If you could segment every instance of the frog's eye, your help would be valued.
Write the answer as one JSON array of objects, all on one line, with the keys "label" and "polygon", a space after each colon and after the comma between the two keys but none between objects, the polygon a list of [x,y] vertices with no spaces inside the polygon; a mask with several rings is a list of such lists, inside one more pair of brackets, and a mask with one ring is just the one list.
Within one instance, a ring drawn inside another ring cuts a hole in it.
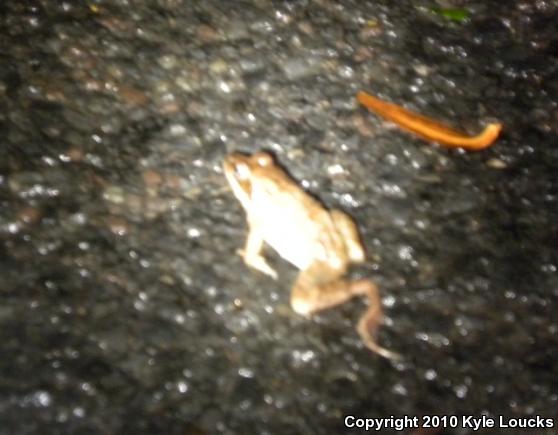
[{"label": "frog's eye", "polygon": [[271,155],[265,152],[259,152],[253,155],[253,156],[260,167],[263,167],[271,165],[273,163],[273,159]]}]

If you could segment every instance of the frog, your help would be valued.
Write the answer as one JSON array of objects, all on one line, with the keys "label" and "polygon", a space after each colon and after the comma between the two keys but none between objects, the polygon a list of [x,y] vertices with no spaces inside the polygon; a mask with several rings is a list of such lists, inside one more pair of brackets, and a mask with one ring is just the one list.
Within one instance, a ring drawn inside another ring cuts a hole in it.
[{"label": "frog", "polygon": [[328,209],[313,196],[301,188],[293,178],[277,163],[272,154],[266,151],[259,151],[252,154],[232,152],[223,159],[223,172],[230,188],[246,213],[248,228],[248,233],[243,249],[238,251],[247,266],[276,279],[278,275],[262,254],[264,243],[270,246],[284,259],[300,270],[291,291],[289,304],[296,313],[306,316],[341,304],[356,296],[367,296],[369,301],[368,309],[361,317],[356,328],[365,346],[373,352],[389,359],[399,359],[400,355],[379,345],[375,338],[377,330],[383,319],[383,312],[378,287],[368,279],[347,280],[343,278],[351,264],[363,263],[367,257],[355,222],[349,215],[339,209]]}]

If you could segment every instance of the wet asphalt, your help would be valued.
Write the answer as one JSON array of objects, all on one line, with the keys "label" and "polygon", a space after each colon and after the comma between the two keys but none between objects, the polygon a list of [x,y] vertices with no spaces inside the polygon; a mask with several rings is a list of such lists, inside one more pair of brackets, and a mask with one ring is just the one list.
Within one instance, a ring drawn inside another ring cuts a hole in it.
[{"label": "wet asphalt", "polygon": [[[447,428],[443,433],[555,434],[558,426],[558,254],[558,142],[558,38],[555,32],[558,4],[550,0],[505,2],[274,1],[256,0],[237,2],[169,0],[76,2],[41,0],[22,2],[4,0],[0,10],[0,434],[297,434],[364,433],[344,426],[345,416],[371,417],[443,415],[554,419],[554,428]],[[222,158],[232,151],[268,150],[311,194],[355,217],[368,253],[368,262],[351,270],[351,277],[371,277],[381,289],[386,318],[378,341],[405,356],[396,363],[369,354],[353,329],[366,304],[358,300],[308,318],[297,316],[289,307],[289,292],[297,270],[268,250],[266,254],[281,276],[276,282],[246,267],[236,252],[246,237],[245,214],[227,187],[221,168]],[[474,134],[492,120],[504,123],[503,134],[493,147],[478,153],[451,150],[416,139],[358,106],[354,96],[361,89]]]}]

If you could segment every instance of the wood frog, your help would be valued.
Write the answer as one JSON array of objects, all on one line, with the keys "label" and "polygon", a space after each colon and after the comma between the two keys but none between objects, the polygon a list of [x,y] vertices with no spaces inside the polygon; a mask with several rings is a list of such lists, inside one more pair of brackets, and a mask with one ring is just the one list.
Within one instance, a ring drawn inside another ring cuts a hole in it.
[{"label": "wood frog", "polygon": [[397,354],[379,346],[374,339],[376,331],[382,320],[383,315],[378,288],[370,281],[365,279],[349,281],[342,279],[350,263],[362,263],[366,258],[354,221],[346,214],[338,210],[328,210],[319,202],[299,187],[287,173],[277,165],[270,153],[258,152],[252,155],[233,153],[225,158],[223,166],[226,178],[234,194],[246,212],[249,230],[244,248],[240,253],[247,265],[277,279],[277,274],[261,254],[264,241],[275,249],[279,255],[301,270],[292,288],[290,303],[295,312],[305,315],[340,304],[357,295],[368,295],[369,307],[358,323],[357,329],[365,345],[374,352],[388,358],[398,358]]}]

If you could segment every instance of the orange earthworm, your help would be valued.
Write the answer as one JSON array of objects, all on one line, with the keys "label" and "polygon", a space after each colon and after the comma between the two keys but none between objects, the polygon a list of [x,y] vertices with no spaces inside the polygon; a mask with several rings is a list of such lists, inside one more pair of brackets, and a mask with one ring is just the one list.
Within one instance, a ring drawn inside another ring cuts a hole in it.
[{"label": "orange earthworm", "polygon": [[357,100],[368,109],[395,123],[404,129],[414,133],[423,138],[431,141],[435,141],[447,147],[460,147],[469,150],[480,150],[488,147],[496,140],[502,128],[502,124],[498,123],[489,123],[479,135],[471,137],[442,124],[440,122],[408,110],[398,105],[381,100],[363,91],[359,91],[357,95]]}]

